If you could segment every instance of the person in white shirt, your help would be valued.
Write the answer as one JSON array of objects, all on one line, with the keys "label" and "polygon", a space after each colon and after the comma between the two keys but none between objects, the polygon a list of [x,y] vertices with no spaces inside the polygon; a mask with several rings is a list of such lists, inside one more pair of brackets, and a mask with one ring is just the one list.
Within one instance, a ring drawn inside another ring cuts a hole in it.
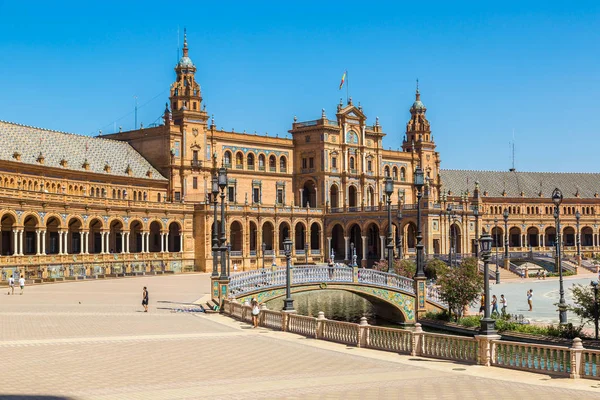
[{"label": "person in white shirt", "polygon": [[19,285],[21,290],[20,294],[22,295],[24,290],[25,284],[25,280],[22,274],[19,280]]},{"label": "person in white shirt", "polygon": [[8,281],[9,287],[8,295],[14,294],[14,287],[15,283],[14,278],[11,274]]}]

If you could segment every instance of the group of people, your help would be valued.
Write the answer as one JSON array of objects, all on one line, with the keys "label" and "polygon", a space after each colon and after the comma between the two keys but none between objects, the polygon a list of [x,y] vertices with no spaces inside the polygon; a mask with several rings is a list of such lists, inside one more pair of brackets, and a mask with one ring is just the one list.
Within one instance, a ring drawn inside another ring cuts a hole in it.
[{"label": "group of people", "polygon": [[[491,314],[499,314],[498,309],[498,300],[496,295],[492,295],[491,306],[492,307]],[[500,301],[501,307],[501,311],[502,315],[506,315],[506,311],[508,303],[506,297],[501,293]],[[480,306],[479,313],[482,314],[485,310],[485,295],[483,292],[480,299]]]},{"label": "group of people", "polygon": [[[9,295],[14,295],[15,281],[14,277],[10,275],[8,282],[9,287],[8,294]],[[24,275],[21,275],[18,282],[21,290],[19,295],[22,295],[24,291],[25,284],[25,280],[23,276]]]}]

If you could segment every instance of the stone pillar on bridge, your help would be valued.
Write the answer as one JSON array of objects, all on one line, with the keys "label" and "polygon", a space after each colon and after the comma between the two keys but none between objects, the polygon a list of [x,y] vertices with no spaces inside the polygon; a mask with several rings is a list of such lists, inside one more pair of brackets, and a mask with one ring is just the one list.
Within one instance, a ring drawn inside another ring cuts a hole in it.
[{"label": "stone pillar on bridge", "polygon": [[349,243],[350,237],[345,236],[344,239],[345,246],[344,255],[344,261],[348,261],[349,259],[348,255],[349,249]]}]

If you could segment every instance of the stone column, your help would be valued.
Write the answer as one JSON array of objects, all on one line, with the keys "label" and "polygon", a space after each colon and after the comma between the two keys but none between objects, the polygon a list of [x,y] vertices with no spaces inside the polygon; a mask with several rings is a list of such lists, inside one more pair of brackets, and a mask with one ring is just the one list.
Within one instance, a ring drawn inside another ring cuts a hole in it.
[{"label": "stone column", "polygon": [[19,253],[20,255],[24,255],[23,252],[23,241],[24,231],[21,229],[19,232]]},{"label": "stone column", "polygon": [[63,241],[62,232],[60,231],[58,231],[58,255],[62,255],[63,253]]},{"label": "stone column", "polygon": [[45,255],[46,253],[46,230],[42,230],[44,231],[41,231],[41,251],[42,255]]},{"label": "stone column", "polygon": [[348,257],[349,247],[349,243],[350,237],[344,237],[345,243],[345,247],[344,260],[348,260],[352,258],[350,257],[351,258]]},{"label": "stone column", "polygon": [[105,233],[107,232],[101,232],[101,250],[100,254],[104,254],[105,252]]},{"label": "stone column", "polygon": [[330,259],[329,258],[331,255],[331,249],[332,251],[331,243],[332,237],[327,237],[327,240],[328,244],[327,249],[328,253],[326,255],[326,259]]},{"label": "stone column", "polygon": [[[380,249],[381,247],[380,254],[380,260],[384,260],[385,258],[384,254],[385,248],[385,242],[386,236],[381,236],[380,234]],[[362,252],[365,253],[365,251]]]},{"label": "stone column", "polygon": [[40,255],[40,230],[36,230],[36,255]]},{"label": "stone column", "polygon": [[146,242],[145,244],[146,252],[149,253],[149,236],[150,232],[146,232],[145,235],[146,235],[145,238]]},{"label": "stone column", "polygon": [[15,256],[19,254],[18,251],[18,230],[15,228],[13,231],[13,255]]},{"label": "stone column", "polygon": [[366,249],[367,245],[367,236],[361,236],[362,242],[362,247],[363,251],[362,258],[363,261],[366,261],[366,257],[367,253]]},{"label": "stone column", "polygon": [[68,251],[68,231],[64,231],[66,232],[63,232],[64,237],[63,242],[63,253],[65,254],[69,254]]},{"label": "stone column", "polygon": [[106,233],[106,253],[110,253],[110,231],[109,231],[107,232]]},{"label": "stone column", "polygon": [[89,254],[89,230],[88,232],[84,232],[84,241],[83,246],[84,244],[83,250],[84,248],[84,254]]},{"label": "stone column", "polygon": [[162,232],[160,232],[160,252],[163,253],[164,253],[164,233]]},{"label": "stone column", "polygon": [[169,252],[169,232],[166,232],[165,235],[165,252]]},{"label": "stone column", "polygon": [[121,249],[120,253],[125,253],[125,233],[123,232],[121,232]]},{"label": "stone column", "polygon": [[125,250],[126,253],[130,253],[130,232],[127,232],[123,234],[126,235],[126,238],[124,246]]},{"label": "stone column", "polygon": [[[180,253],[183,253],[184,249],[184,237],[183,230],[180,234]],[[274,255],[276,254],[275,252],[276,250],[275,243],[277,243],[277,235],[274,239],[274,248],[273,246]]]},{"label": "stone column", "polygon": [[85,232],[81,231],[80,232],[80,249],[79,254],[84,254],[85,252]]}]

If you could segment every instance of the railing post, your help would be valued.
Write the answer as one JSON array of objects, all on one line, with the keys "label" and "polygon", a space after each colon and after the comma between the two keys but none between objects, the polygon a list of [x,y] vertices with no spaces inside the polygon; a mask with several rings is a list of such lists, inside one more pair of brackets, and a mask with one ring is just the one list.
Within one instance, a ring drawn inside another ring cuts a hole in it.
[{"label": "railing post", "polygon": [[261,312],[259,314],[259,326],[263,326],[266,324],[264,323],[265,317],[265,313],[261,311],[268,310],[266,304],[262,304],[260,308]]},{"label": "railing post", "polygon": [[580,374],[583,369],[582,362],[582,355],[584,348],[582,344],[582,340],[576,336],[573,340],[572,345],[570,349],[571,365],[571,369],[570,378],[575,379],[580,378]]},{"label": "railing post", "polygon": [[324,312],[320,311],[319,310],[317,320],[316,333],[315,338],[320,340],[323,336],[324,322],[325,324],[326,319],[324,315]]},{"label": "railing post", "polygon": [[282,312],[282,332],[284,332],[288,331],[289,327],[289,313],[285,312]]},{"label": "railing post", "polygon": [[495,350],[492,341],[494,340],[498,340],[502,337],[499,335],[475,335],[475,339],[477,340],[478,348],[478,365],[491,366],[492,362],[493,362]]},{"label": "railing post", "polygon": [[357,347],[367,347],[367,346],[369,342],[369,325],[366,317],[362,316],[364,317],[361,317],[360,322],[358,326],[358,340]]},{"label": "railing post", "polygon": [[415,328],[411,335],[412,339],[411,348],[412,346],[411,352],[411,356],[420,356],[421,354],[422,342],[422,338],[424,333],[422,329],[422,325],[420,323],[416,323]]}]

